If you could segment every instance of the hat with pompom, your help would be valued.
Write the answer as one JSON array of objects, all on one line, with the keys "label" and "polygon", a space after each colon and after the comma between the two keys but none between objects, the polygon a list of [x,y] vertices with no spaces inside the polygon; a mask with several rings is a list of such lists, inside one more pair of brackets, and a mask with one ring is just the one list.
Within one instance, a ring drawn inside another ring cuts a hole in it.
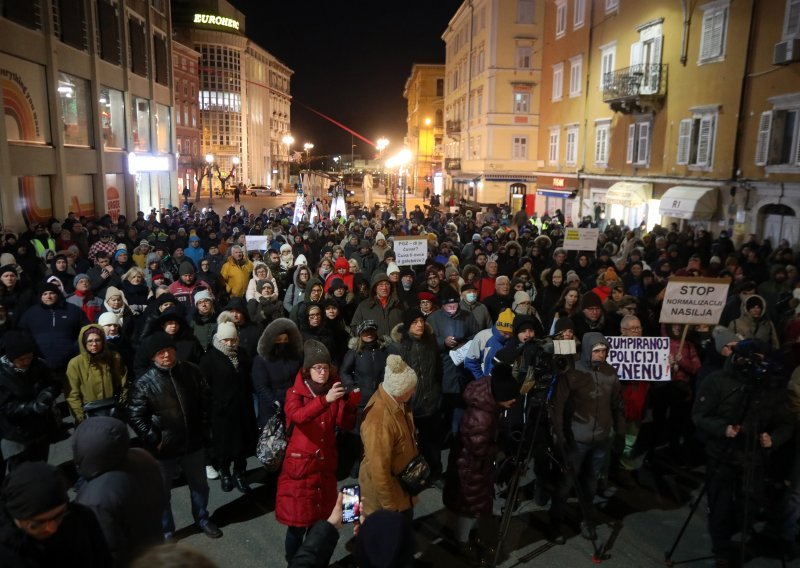
[{"label": "hat with pompom", "polygon": [[383,385],[384,391],[391,396],[396,397],[403,395],[417,386],[417,376],[413,369],[406,364],[399,355],[390,355],[387,357]]}]

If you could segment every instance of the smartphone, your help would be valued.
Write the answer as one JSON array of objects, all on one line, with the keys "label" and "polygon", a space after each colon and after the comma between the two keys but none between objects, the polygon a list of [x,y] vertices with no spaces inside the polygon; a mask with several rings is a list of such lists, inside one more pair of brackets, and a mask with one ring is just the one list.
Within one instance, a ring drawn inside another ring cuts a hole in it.
[{"label": "smartphone", "polygon": [[342,522],[346,524],[356,522],[360,517],[361,512],[360,495],[360,487],[357,483],[353,485],[347,485],[342,488],[343,497],[342,504]]}]

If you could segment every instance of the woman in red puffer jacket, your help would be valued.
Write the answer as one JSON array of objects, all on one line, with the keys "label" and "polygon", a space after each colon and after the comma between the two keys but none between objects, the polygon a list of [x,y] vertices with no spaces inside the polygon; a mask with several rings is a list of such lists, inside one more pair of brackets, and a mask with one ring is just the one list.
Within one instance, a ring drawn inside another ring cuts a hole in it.
[{"label": "woman in red puffer jacket", "polygon": [[309,528],[317,521],[327,519],[337,500],[337,449],[335,427],[347,432],[355,426],[357,408],[360,401],[360,391],[354,390],[345,399],[345,391],[335,369],[331,365],[331,358],[326,346],[312,338],[304,344],[304,362],[296,377],[294,386],[287,391],[284,410],[290,438],[278,481],[275,513],[277,521],[287,526],[285,545],[286,559],[289,563],[299,548]]}]

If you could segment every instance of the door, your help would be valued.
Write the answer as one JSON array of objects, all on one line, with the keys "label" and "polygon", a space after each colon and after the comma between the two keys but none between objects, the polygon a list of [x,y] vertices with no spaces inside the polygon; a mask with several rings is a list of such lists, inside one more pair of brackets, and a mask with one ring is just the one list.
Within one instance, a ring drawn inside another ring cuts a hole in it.
[{"label": "door", "polygon": [[648,27],[640,31],[640,40],[638,43],[640,47],[640,53],[638,57],[638,62],[642,64],[642,81],[640,91],[641,94],[654,94],[659,92],[661,71],[661,56],[663,36],[661,24],[657,24]]}]

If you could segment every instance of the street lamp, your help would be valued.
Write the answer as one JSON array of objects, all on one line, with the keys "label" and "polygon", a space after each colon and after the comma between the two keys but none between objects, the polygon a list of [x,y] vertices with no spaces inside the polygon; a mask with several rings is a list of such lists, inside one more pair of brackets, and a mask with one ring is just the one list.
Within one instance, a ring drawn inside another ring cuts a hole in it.
[{"label": "street lamp", "polygon": [[314,148],[314,144],[309,142],[305,142],[307,143],[304,143],[303,147],[306,153],[307,167],[307,168],[310,172],[310,150]]},{"label": "street lamp", "polygon": [[404,176],[404,170],[407,175],[407,166],[412,158],[412,153],[408,148],[404,148],[386,161],[386,165],[387,169],[398,168],[398,177],[401,183],[402,199],[402,215],[404,222],[407,226],[406,192]]},{"label": "street lamp", "polygon": [[[385,137],[381,137],[377,140],[376,147],[379,153],[379,162],[381,165],[381,170],[379,173],[379,185],[382,181],[383,169],[383,155],[384,151],[389,144],[389,140]],[[385,191],[388,196],[388,182]]]},{"label": "street lamp", "polygon": [[[415,166],[414,191],[417,192],[418,186],[419,175],[420,169],[419,165],[420,159],[420,152],[422,133],[422,129],[418,124],[417,135],[417,144]],[[430,127],[432,122],[430,117],[426,117],[423,122],[426,127]]]}]

